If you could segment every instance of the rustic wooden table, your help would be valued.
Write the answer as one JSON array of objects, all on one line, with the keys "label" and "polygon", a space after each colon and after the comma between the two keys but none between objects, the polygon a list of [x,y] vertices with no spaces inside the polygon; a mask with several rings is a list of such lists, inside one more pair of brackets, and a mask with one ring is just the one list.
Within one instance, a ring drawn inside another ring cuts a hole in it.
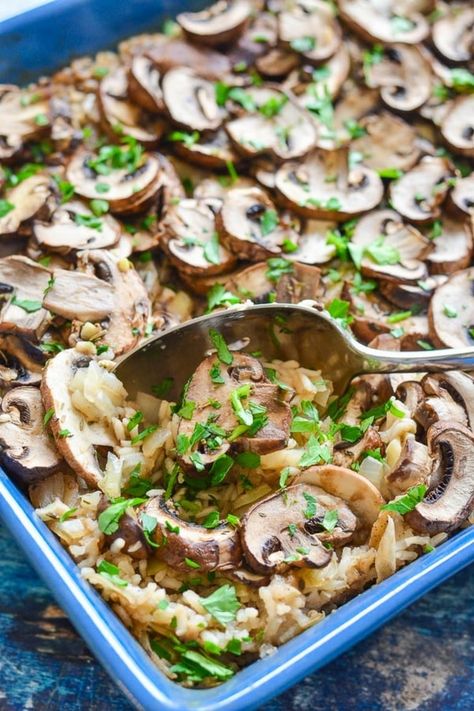
[{"label": "rustic wooden table", "polygon": [[[307,678],[291,690],[265,706],[265,711],[296,711],[326,709],[338,711],[471,711],[474,707],[474,566],[470,567],[414,605],[385,627],[319,672]],[[0,711],[44,711],[130,711],[130,705],[104,672],[24,558],[7,532],[0,527]]]}]

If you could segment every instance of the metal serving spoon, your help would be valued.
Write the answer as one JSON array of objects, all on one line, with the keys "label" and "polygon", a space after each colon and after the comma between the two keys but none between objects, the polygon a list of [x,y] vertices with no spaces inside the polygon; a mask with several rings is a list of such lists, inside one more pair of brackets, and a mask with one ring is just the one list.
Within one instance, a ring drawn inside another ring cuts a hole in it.
[{"label": "metal serving spoon", "polygon": [[209,336],[210,329],[215,329],[223,336],[227,344],[244,342],[244,352],[261,355],[265,359],[297,360],[302,366],[321,371],[322,377],[332,381],[335,393],[340,395],[355,376],[362,374],[414,372],[435,372],[458,369],[465,370],[474,369],[474,348],[447,349],[428,351],[401,352],[372,349],[357,342],[352,335],[326,313],[307,305],[279,304],[245,306],[194,319],[165,331],[129,353],[119,361],[115,371],[132,397],[139,391],[150,392],[152,387],[167,378],[173,379],[167,396],[174,400],[179,396],[181,389],[206,354],[213,346]]}]

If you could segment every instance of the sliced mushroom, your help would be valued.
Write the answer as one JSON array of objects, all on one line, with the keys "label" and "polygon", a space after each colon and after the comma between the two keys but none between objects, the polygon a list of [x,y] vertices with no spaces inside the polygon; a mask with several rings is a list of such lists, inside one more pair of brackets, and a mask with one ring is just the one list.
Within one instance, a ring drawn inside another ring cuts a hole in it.
[{"label": "sliced mushroom", "polygon": [[147,111],[155,113],[160,113],[164,112],[164,108],[163,96],[161,88],[161,74],[155,63],[146,56],[136,55],[132,60],[128,75],[128,92],[131,99],[140,106]]},{"label": "sliced mushroom", "polygon": [[286,76],[291,71],[299,65],[299,57],[293,52],[281,47],[276,47],[271,49],[262,56],[257,58],[255,63],[257,71],[266,77],[274,79]]},{"label": "sliced mushroom", "polygon": [[348,156],[346,148],[335,151],[317,151],[308,156],[303,163],[288,161],[277,171],[275,185],[283,203],[297,213],[307,217],[319,219],[345,220],[374,208],[381,200],[383,193],[382,181],[376,173],[361,165],[350,169],[347,160]]},{"label": "sliced mushroom", "polygon": [[[260,501],[249,509],[242,520],[241,540],[245,558],[252,570],[262,574],[270,574],[282,571],[290,567],[300,567],[319,568],[328,564],[332,556],[331,552],[322,544],[343,545],[351,540],[357,524],[357,519],[346,503],[339,498],[329,495],[322,489],[317,486],[299,483]],[[337,522],[334,530],[328,533],[323,524],[325,515],[330,511],[337,511]]]},{"label": "sliced mushroom", "polygon": [[439,157],[424,157],[417,165],[404,175],[390,184],[390,197],[393,208],[404,217],[416,223],[422,223],[430,221],[438,217],[440,205],[444,200],[449,189],[449,182],[454,176],[451,164],[447,159]]},{"label": "sliced mushroom", "polygon": [[79,254],[78,267],[87,274],[93,274],[113,287],[114,293],[114,306],[102,323],[106,331],[101,339],[103,343],[111,346],[117,356],[133,348],[144,334],[147,325],[150,312],[150,304],[144,284],[137,272],[129,264],[125,270],[120,268],[120,260],[115,257],[107,250],[91,250]]},{"label": "sliced mushroom", "polygon": [[56,268],[53,272],[53,283],[47,290],[43,300],[43,306],[53,313],[67,319],[77,319],[82,322],[91,321],[99,321],[108,317],[114,309],[114,289],[110,284],[94,276],[75,271],[69,271]]},{"label": "sliced mushroom", "polygon": [[403,310],[416,309],[420,308],[424,309],[428,307],[431,297],[434,291],[438,286],[446,281],[447,276],[439,275],[434,276],[429,276],[417,285],[401,282],[382,280],[379,283],[379,291],[388,301]]},{"label": "sliced mushroom", "polygon": [[396,42],[408,44],[416,44],[423,41],[429,35],[429,26],[427,21],[419,12],[411,12],[405,16],[398,16],[397,11],[397,2],[393,0],[381,3],[376,0],[339,0],[338,5],[339,13],[344,22],[365,40],[390,44]]},{"label": "sliced mushroom", "polygon": [[416,440],[414,434],[409,434],[406,438],[401,448],[399,456],[395,463],[385,475],[385,480],[391,496],[395,496],[405,493],[410,488],[419,484],[426,483],[428,480],[432,469],[433,461],[429,454],[427,446]]},{"label": "sliced mushroom", "polygon": [[109,214],[95,219],[91,210],[84,204],[79,201],[72,201],[58,207],[53,213],[49,222],[37,220],[33,223],[33,233],[38,243],[50,250],[66,254],[70,252],[91,248],[101,248],[112,247],[119,241],[121,230],[119,223]]},{"label": "sliced mushroom", "polygon": [[268,279],[268,264],[260,262],[239,270],[231,275],[224,283],[225,289],[236,295],[243,301],[249,299],[257,304],[269,302],[270,298],[270,294],[274,293],[275,284]]},{"label": "sliced mushroom", "polygon": [[230,163],[237,163],[239,158],[236,154],[231,145],[225,130],[221,129],[216,132],[201,137],[195,142],[187,144],[184,142],[177,141],[173,145],[175,152],[182,158],[201,167],[214,169],[225,168]]},{"label": "sliced mushroom", "polygon": [[463,213],[470,215],[474,214],[474,172],[472,174],[462,179],[458,179],[453,189],[450,194],[450,200],[455,208]]},{"label": "sliced mushroom", "polygon": [[451,108],[444,117],[441,124],[441,131],[444,138],[448,145],[456,152],[467,157],[474,158],[474,95],[458,97],[452,104]]},{"label": "sliced mushroom", "polygon": [[317,220],[307,219],[302,222],[297,241],[297,249],[288,254],[289,259],[305,264],[323,264],[329,262],[335,255],[336,251],[335,246],[327,242],[328,234],[336,228],[336,223],[322,220]]},{"label": "sliced mushroom", "polygon": [[434,343],[440,347],[450,347],[454,348],[471,346],[474,342],[474,267],[452,274],[447,281],[436,289],[431,300],[429,312],[430,333]]},{"label": "sliced mushroom", "polygon": [[275,288],[275,301],[282,303],[299,303],[304,300],[318,301],[321,296],[321,272],[319,268],[311,265],[296,262],[292,270],[282,274],[276,283]]},{"label": "sliced mushroom", "polygon": [[219,274],[228,271],[234,267],[236,261],[234,256],[220,243],[216,230],[216,218],[213,208],[215,206],[212,200],[205,200],[185,199],[170,207],[162,224],[163,228],[163,234],[160,241],[161,246],[179,271],[202,276]]},{"label": "sliced mushroom", "polygon": [[46,329],[50,321],[50,317],[42,305],[43,297],[52,273],[47,269],[27,258],[22,256],[10,256],[0,260],[0,294],[8,298],[1,312],[0,321],[0,332],[14,333],[35,340],[39,339]]},{"label": "sliced mushroom", "polygon": [[7,389],[13,387],[23,385],[38,385],[41,380],[41,376],[44,364],[46,359],[43,351],[25,339],[15,335],[6,335],[0,337],[0,386]]},{"label": "sliced mushroom", "polygon": [[47,128],[47,121],[45,126],[43,121],[38,121],[37,116],[48,117],[48,103],[43,89],[36,88],[32,90],[21,90],[15,85],[0,85],[0,160],[9,159],[21,149],[23,142],[37,137],[44,133]]},{"label": "sliced mushroom", "polygon": [[70,386],[75,373],[82,368],[87,368],[91,362],[90,358],[72,349],[68,349],[60,352],[50,361],[45,369],[41,385],[41,393],[45,410],[54,413],[50,419],[49,426],[54,437],[55,443],[60,453],[75,472],[93,487],[97,487],[103,475],[97,460],[95,449],[83,415],[74,408]]},{"label": "sliced mushroom", "polygon": [[410,225],[405,225],[398,214],[391,210],[376,210],[362,217],[357,224],[351,242],[361,253],[360,264],[361,270],[364,274],[396,282],[402,282],[415,283],[427,277],[427,269],[423,260],[429,255],[433,248],[431,241]]},{"label": "sliced mushroom", "polygon": [[447,422],[460,424],[464,426],[467,425],[467,416],[462,402],[458,402],[458,397],[453,397],[453,393],[446,388],[442,387],[438,380],[430,378],[425,378],[423,383],[424,397],[418,404],[414,412],[413,417],[423,428],[426,432],[434,424],[441,422]]},{"label": "sliced mushroom", "polygon": [[154,63],[161,72],[164,73],[174,68],[186,66],[191,67],[200,76],[213,80],[222,80],[222,78],[231,72],[231,63],[226,55],[206,48],[197,47],[178,39],[174,39],[157,44],[155,44],[147,50],[147,55]]},{"label": "sliced mushroom", "polygon": [[127,70],[121,67],[109,73],[101,81],[99,91],[99,103],[104,127],[114,138],[117,134],[117,127],[120,133],[132,137],[146,145],[153,146],[158,142],[165,128],[165,123],[162,118],[158,118],[154,115],[148,115],[138,106],[129,100],[128,91]]},{"label": "sliced mushroom", "polygon": [[433,239],[434,250],[428,255],[428,260],[431,272],[435,274],[448,275],[459,270],[467,268],[470,264],[473,253],[473,246],[474,232],[473,217],[466,220],[458,220],[445,216],[441,222],[441,233]]},{"label": "sliced mushroom", "polygon": [[466,373],[454,371],[443,373],[426,375],[421,382],[424,392],[428,395],[434,395],[445,398],[448,396],[457,404],[461,406],[464,410],[467,420],[462,417],[455,417],[454,420],[466,424],[473,430],[474,424],[474,382],[472,377]]},{"label": "sliced mushroom", "polygon": [[103,194],[105,185],[105,193],[111,212],[127,214],[145,210],[157,196],[163,186],[164,175],[159,158],[155,155],[145,153],[135,168],[129,171],[125,168],[115,169],[110,168],[106,175],[97,171],[92,167],[98,156],[86,149],[81,148],[73,156],[67,167],[66,177],[72,183],[77,194],[88,199],[95,199]]},{"label": "sliced mushroom", "polygon": [[417,47],[400,44],[396,44],[385,50],[381,61],[371,64],[366,70],[367,83],[370,88],[380,88],[381,97],[385,104],[391,108],[403,112],[410,112],[420,107],[430,98],[432,84],[430,66]]},{"label": "sliced mushroom", "polygon": [[[45,478],[58,470],[64,464],[59,454],[45,431],[43,423],[44,413],[40,391],[33,387],[18,387],[5,394],[2,399],[1,408],[3,414],[0,423],[0,463],[23,484],[30,484]],[[4,419],[6,415],[10,419]]]},{"label": "sliced mushroom", "polygon": [[351,143],[352,150],[362,153],[364,165],[374,170],[382,171],[388,167],[395,170],[408,171],[415,165],[420,157],[421,151],[418,145],[416,132],[412,126],[393,114],[384,111],[379,114],[374,114],[362,119],[359,124],[365,133]]},{"label": "sliced mushroom", "polygon": [[472,58],[472,29],[474,22],[474,9],[468,3],[464,7],[458,3],[451,7],[444,5],[444,9],[448,11],[433,23],[432,30],[432,40],[437,51],[449,62],[458,63],[469,62]]},{"label": "sliced mushroom", "polygon": [[341,29],[336,20],[331,6],[321,0],[296,0],[288,10],[284,10],[278,14],[278,29],[280,41],[302,55],[306,61],[318,64],[328,59],[335,54],[341,43]]},{"label": "sliced mushroom", "polygon": [[0,235],[9,235],[17,232],[22,224],[38,214],[45,204],[50,194],[50,185],[49,178],[46,174],[39,173],[24,180],[16,186],[6,191],[4,198],[11,206],[10,211],[0,218]]},{"label": "sliced mushroom", "polygon": [[309,152],[315,145],[317,140],[317,129],[309,114],[289,92],[285,92],[273,87],[251,87],[246,92],[255,109],[240,118],[229,121],[225,126],[231,140],[239,151],[246,156],[250,157],[266,153],[271,153],[281,160],[286,160],[303,156]]},{"label": "sliced mushroom", "polygon": [[216,217],[216,226],[223,244],[237,257],[254,261],[281,254],[281,246],[290,231],[281,225],[280,219],[274,205],[265,192],[259,188],[241,189],[237,188],[228,192],[224,199],[221,210]]},{"label": "sliced mushroom", "polygon": [[193,131],[217,130],[225,117],[225,111],[216,103],[215,88],[213,83],[199,76],[191,68],[181,67],[180,68],[170,69],[165,75],[162,82],[163,98],[165,105],[171,119],[176,123]]},{"label": "sliced mushroom", "polygon": [[218,0],[216,3],[199,12],[190,12],[180,13],[177,17],[177,21],[188,38],[198,43],[210,46],[216,46],[225,44],[235,41],[245,28],[252,10],[252,4],[247,0],[236,0],[232,2],[228,0]]},{"label": "sliced mushroom", "polygon": [[[121,517],[118,523],[118,528],[113,534],[104,534],[104,542],[105,546],[109,547],[120,538],[123,542],[123,546],[120,548],[120,552],[125,553],[135,560],[145,560],[148,556],[150,550],[140,525],[134,516],[129,513],[125,513]],[[98,516],[107,509],[111,502],[102,494],[97,510]]]},{"label": "sliced mushroom", "polygon": [[434,535],[440,532],[451,532],[457,529],[470,514],[474,503],[474,436],[471,431],[460,425],[451,422],[437,424],[431,427],[428,433],[428,443],[431,457],[436,458],[429,489],[422,502],[416,505],[415,509],[405,515],[405,520],[415,531]]},{"label": "sliced mushroom", "polygon": [[157,556],[175,570],[189,573],[189,567],[186,562],[186,558],[196,564],[200,573],[211,571],[224,571],[239,568],[241,561],[241,549],[238,532],[235,528],[223,523],[212,529],[208,529],[203,526],[185,521],[178,516],[172,502],[166,500],[163,493],[152,498],[140,508],[138,514],[139,520],[144,513],[154,519],[157,524],[152,536],[156,543],[160,546],[157,552]]},{"label": "sliced mushroom", "polygon": [[395,397],[404,404],[408,411],[409,417],[413,418],[415,412],[425,397],[425,394],[421,385],[418,381],[410,380],[404,380],[396,386]]},{"label": "sliced mushroom", "polygon": [[[279,399],[279,388],[268,380],[259,361],[252,357],[244,354],[234,353],[232,365],[220,364],[216,355],[209,356],[202,361],[191,378],[185,399],[195,404],[192,420],[181,418],[178,433],[191,438],[197,423],[204,425],[211,423],[224,431],[226,435],[219,435],[210,439],[203,436],[194,446],[194,451],[198,453],[203,467],[207,467],[222,455],[232,449],[250,451],[263,454],[283,448],[288,442],[291,413],[289,406]],[[231,401],[232,393],[240,387],[248,384],[250,387],[248,397],[244,399],[246,408],[252,403],[258,406],[266,420],[261,428],[249,436],[244,432],[229,442],[228,438],[241,423],[236,415]],[[181,455],[181,463],[188,469],[194,467],[192,456],[193,450]],[[218,384],[212,382],[210,372],[213,367],[225,382]],[[217,400],[220,404],[220,408],[216,409],[212,403]],[[208,442],[213,440],[212,447]]]},{"label": "sliced mushroom", "polygon": [[323,98],[328,95],[333,99],[337,97],[350,72],[351,64],[350,55],[348,50],[343,43],[337,51],[323,66],[319,68],[319,72],[324,74],[323,78],[319,79],[311,66],[310,83],[304,67],[301,71],[292,73],[284,86],[294,92],[303,106],[307,106],[308,103],[314,103],[315,94],[321,94]]}]

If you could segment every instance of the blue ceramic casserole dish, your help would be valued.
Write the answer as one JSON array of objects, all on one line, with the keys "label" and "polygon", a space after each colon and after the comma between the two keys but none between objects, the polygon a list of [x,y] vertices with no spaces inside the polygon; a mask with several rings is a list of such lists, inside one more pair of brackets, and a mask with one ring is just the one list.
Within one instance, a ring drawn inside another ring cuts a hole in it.
[{"label": "blue ceramic casserole dish", "polygon": [[[55,537],[37,517],[26,498],[0,469],[0,518],[10,530],[38,572],[44,579],[84,639],[115,681],[137,707],[147,709],[235,711],[254,708],[288,688],[310,672],[321,667],[374,630],[415,600],[474,560],[474,527],[461,531],[434,551],[418,559],[382,583],[370,589],[344,605],[320,623],[284,645],[272,656],[253,664],[219,687],[205,690],[186,689],[170,681],[158,670],[108,606],[88,584],[82,580],[74,563]],[[176,3],[171,0],[130,0],[120,3],[115,0],[54,0],[45,6],[0,23],[0,82],[23,83],[68,62],[72,57],[111,47],[121,39],[156,27],[183,7],[192,8],[203,6],[203,2]]]}]

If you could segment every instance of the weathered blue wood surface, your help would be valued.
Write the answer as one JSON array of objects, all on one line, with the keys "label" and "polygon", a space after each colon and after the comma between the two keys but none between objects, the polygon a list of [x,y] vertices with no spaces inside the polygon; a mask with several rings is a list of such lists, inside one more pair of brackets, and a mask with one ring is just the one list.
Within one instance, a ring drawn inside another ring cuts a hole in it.
[{"label": "weathered blue wood surface", "polygon": [[[474,567],[471,566],[406,611],[384,628],[321,671],[307,678],[295,688],[264,707],[265,711],[315,711],[321,709],[336,711],[472,711],[474,706]],[[19,711],[25,709],[56,711],[129,711],[131,707],[92,656],[87,647],[77,635],[5,530],[0,528],[0,711]]]}]

